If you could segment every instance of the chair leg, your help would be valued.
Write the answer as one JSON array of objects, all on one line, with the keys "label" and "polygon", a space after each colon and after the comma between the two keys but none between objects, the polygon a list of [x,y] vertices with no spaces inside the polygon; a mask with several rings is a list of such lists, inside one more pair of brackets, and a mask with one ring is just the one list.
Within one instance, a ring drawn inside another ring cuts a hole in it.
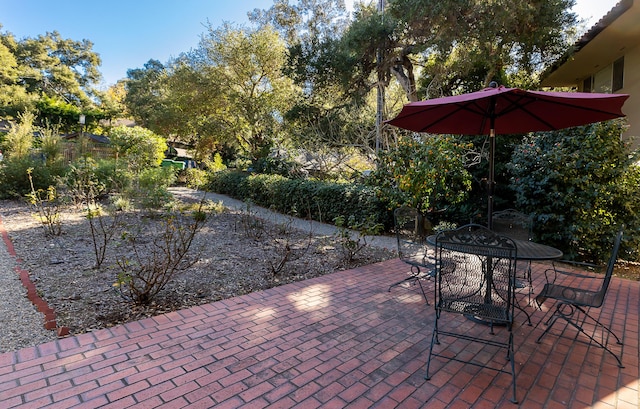
[{"label": "chair leg", "polygon": [[[620,357],[618,356],[605,344],[609,343],[603,339],[604,342],[600,342],[596,337],[586,332],[582,326],[575,322],[574,317],[577,310],[584,314],[583,324],[588,317],[595,325],[615,337],[617,344],[622,345],[622,342],[614,332],[598,320],[593,317],[584,309],[578,306],[574,306],[566,303],[561,302],[556,306],[556,310],[551,318],[546,322],[547,327],[545,330],[535,342],[539,344],[544,335],[548,333],[559,317],[561,318],[566,322],[590,339],[593,342],[613,356],[616,360],[620,368],[624,368]],[[564,307],[570,311],[567,313],[563,311]]]},{"label": "chair leg", "polygon": [[513,394],[511,402],[517,404],[518,402],[516,392],[517,387],[516,386],[515,358],[515,355],[513,341],[513,334],[510,330],[508,346],[508,355],[510,362],[511,366],[512,382],[512,390]]},{"label": "chair leg", "polygon": [[[430,305],[428,298],[425,292],[420,280],[422,276],[421,275],[421,269],[417,266],[411,264],[411,272],[410,276],[404,279],[390,285],[388,289],[389,293],[393,287],[400,285],[406,282],[413,282],[415,285],[416,281],[420,287],[422,293],[424,298],[427,305]],[[428,277],[432,277],[434,272],[435,271],[429,271],[427,274]]]},{"label": "chair leg", "polygon": [[436,317],[436,320],[433,332],[432,331],[432,336],[429,353],[427,362],[425,380],[429,380],[431,379],[430,370],[430,366],[433,350],[433,348],[435,344],[439,344],[438,333],[438,322]]}]

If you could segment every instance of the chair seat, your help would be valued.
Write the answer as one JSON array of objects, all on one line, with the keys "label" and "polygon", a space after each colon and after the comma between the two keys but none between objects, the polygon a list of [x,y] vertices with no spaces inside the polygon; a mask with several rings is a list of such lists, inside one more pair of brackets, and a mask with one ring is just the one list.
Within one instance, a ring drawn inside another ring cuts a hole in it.
[{"label": "chair seat", "polygon": [[[614,337],[617,344],[621,345],[622,341],[609,327],[590,314],[590,310],[602,307],[611,279],[624,231],[620,230],[615,237],[614,243],[605,274],[602,277],[571,273],[554,268],[546,271],[553,271],[553,280],[546,283],[542,291],[536,298],[537,304],[541,307],[544,301],[548,299],[557,301],[553,314],[546,323],[547,327],[535,342],[540,343],[542,339],[550,330],[559,319],[564,321],[576,329],[594,343],[601,347],[615,358],[620,368],[624,367],[622,363],[622,351],[618,356],[609,346],[609,340],[610,336]],[[585,288],[573,286],[558,285],[554,283],[558,278],[558,274],[577,278]],[[549,279],[549,275],[545,271],[545,276]]]},{"label": "chair seat", "polygon": [[593,306],[601,304],[603,294],[599,291],[592,291],[574,287],[553,284],[551,283],[546,283],[541,293],[535,298],[539,305],[548,298],[550,298],[575,305],[584,306]]},{"label": "chair seat", "polygon": [[442,301],[438,308],[444,311],[456,313],[461,313],[465,315],[472,316],[485,321],[490,321],[498,323],[504,323],[511,322],[507,308],[501,306],[472,302],[457,300],[459,301]]}]

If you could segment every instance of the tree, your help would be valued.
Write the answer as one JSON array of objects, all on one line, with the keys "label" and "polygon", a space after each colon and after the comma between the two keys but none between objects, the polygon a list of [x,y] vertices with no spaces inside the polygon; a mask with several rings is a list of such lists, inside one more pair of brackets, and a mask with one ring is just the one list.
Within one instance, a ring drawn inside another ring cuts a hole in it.
[{"label": "tree", "polygon": [[285,61],[285,46],[276,32],[268,27],[255,31],[235,28],[225,23],[223,27],[216,29],[209,25],[207,34],[203,35],[198,48],[192,58],[197,61],[199,69],[218,84],[219,97],[227,107],[210,113],[213,117],[208,122],[217,122],[218,133],[226,141],[236,141],[244,152],[253,160],[264,157],[278,136],[281,128],[283,115],[291,105],[297,93],[296,89],[290,79],[282,75],[282,68]]},{"label": "tree", "polygon": [[[532,74],[545,63],[558,57],[566,48],[567,34],[575,23],[575,15],[569,11],[575,0],[540,0],[524,2],[515,2],[507,0],[480,1],[470,0],[451,0],[447,1],[425,0],[396,0],[390,3],[390,14],[406,23],[401,26],[408,28],[401,44],[414,48],[407,57],[412,58],[418,53],[423,54],[420,63],[426,60],[434,62],[427,66],[426,75],[437,81],[447,84],[440,78],[451,72],[458,74],[459,81],[464,83],[463,75],[479,70],[483,73],[480,84],[475,85],[475,89],[488,86],[489,82],[505,74],[512,75],[520,71]],[[447,93],[455,92],[455,88],[441,90]]]},{"label": "tree", "polygon": [[288,60],[283,71],[301,88],[303,95],[287,113],[285,118],[288,132],[293,145],[313,154],[326,150],[347,150],[352,151],[355,146],[358,150],[372,151],[375,144],[373,131],[375,112],[370,106],[369,84],[365,87],[355,83],[364,77],[356,74],[362,71],[355,55],[346,55],[350,51],[343,46],[341,38],[349,26],[348,16],[343,0],[301,0],[294,2],[279,0],[268,10],[255,10],[250,15],[251,20],[263,27],[271,24],[286,40]]},{"label": "tree", "polygon": [[[516,77],[522,71],[532,74],[545,63],[556,58],[566,49],[567,37],[575,22],[575,15],[569,11],[574,0],[540,0],[524,2],[505,0],[390,0],[383,16],[371,8],[361,7],[355,11],[355,19],[340,41],[344,48],[335,67],[349,78],[349,73],[344,67],[352,66],[350,81],[342,84],[357,84],[363,92],[377,84],[378,79],[387,83],[394,77],[401,84],[409,101],[414,101],[426,96],[437,96],[478,89],[488,85],[491,80]],[[424,77],[421,90],[418,86],[420,75]],[[371,73],[380,73],[375,80],[371,80]]]},{"label": "tree", "polygon": [[167,148],[166,139],[155,134],[151,131],[138,126],[131,128],[124,126],[120,126],[112,129],[109,136],[111,143],[115,148],[119,156],[126,160],[127,165],[129,169],[135,172],[140,172],[145,168],[159,165],[164,157],[164,153]]},{"label": "tree", "polygon": [[24,83],[28,92],[42,92],[51,97],[55,97],[80,106],[92,105],[93,87],[102,78],[96,67],[100,65],[101,61],[98,55],[92,51],[93,45],[89,40],[76,41],[69,39],[64,39],[55,31],[35,38],[26,38],[16,43],[15,53],[21,73],[21,79]]},{"label": "tree", "polygon": [[0,33],[0,115],[8,115],[15,116],[20,112],[24,112],[34,105],[35,95],[29,95],[24,87],[19,84],[20,78],[19,73],[18,62],[13,51],[16,46],[15,39],[10,35]]},{"label": "tree", "polygon": [[57,31],[33,38],[25,38],[17,41],[11,33],[0,33],[0,114],[16,117],[20,112],[36,111],[38,119],[43,122],[62,125],[63,131],[72,129],[77,123],[78,115],[82,112],[94,119],[100,119],[105,115],[99,111],[102,95],[95,88],[102,77],[97,67],[102,63],[99,57],[92,49],[94,44],[87,40],[77,41],[62,38]]},{"label": "tree", "polygon": [[124,103],[128,111],[133,117],[137,123],[144,127],[159,133],[165,133],[170,127],[171,122],[167,120],[167,92],[165,82],[167,75],[167,71],[163,63],[157,60],[152,59],[144,64],[144,68],[131,69],[127,71],[127,79],[125,83],[126,95],[124,99]]}]

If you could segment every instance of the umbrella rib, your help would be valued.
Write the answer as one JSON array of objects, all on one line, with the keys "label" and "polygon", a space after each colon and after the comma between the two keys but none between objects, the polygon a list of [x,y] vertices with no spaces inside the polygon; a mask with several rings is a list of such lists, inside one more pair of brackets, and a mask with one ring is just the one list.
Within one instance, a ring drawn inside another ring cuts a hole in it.
[{"label": "umbrella rib", "polygon": [[[483,129],[487,119],[485,110],[475,100],[464,103],[451,104],[459,108],[457,110],[453,110],[445,116],[439,117],[432,122],[428,124],[421,128],[418,132],[423,132],[435,124],[442,121],[444,119],[446,119],[453,115],[462,110],[468,111],[474,114],[480,115],[483,119],[480,129],[481,131]],[[413,116],[414,114],[418,114],[421,112],[416,112],[406,116]]]},{"label": "umbrella rib", "polygon": [[[609,110],[597,109],[575,105],[570,103],[549,99],[534,97],[536,98],[527,98],[519,95],[517,98],[511,98],[505,95],[505,99],[508,99],[512,104],[495,116],[500,117],[518,109],[522,110],[549,128],[547,130],[557,130],[559,128],[530,111],[526,106],[538,100],[542,100],[548,103],[560,106],[583,110],[583,111],[610,115],[617,115],[617,113]],[[525,103],[519,104],[519,100],[525,100]]]},{"label": "umbrella rib", "polygon": [[[518,109],[522,110],[549,128],[550,130],[555,128],[552,125],[552,124],[532,112],[526,108],[526,104],[527,105],[534,102],[536,100],[529,98],[525,98],[521,96],[517,98],[509,98],[505,95],[506,99],[510,100],[511,104],[507,109],[500,111],[500,113],[495,116],[499,117],[507,114]],[[518,101],[526,99],[526,103],[520,104]]]}]

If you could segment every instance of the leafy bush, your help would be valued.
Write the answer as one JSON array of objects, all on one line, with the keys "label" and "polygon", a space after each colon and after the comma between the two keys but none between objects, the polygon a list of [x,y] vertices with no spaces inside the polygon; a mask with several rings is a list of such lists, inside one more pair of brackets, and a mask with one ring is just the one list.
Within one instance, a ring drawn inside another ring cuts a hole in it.
[{"label": "leafy bush", "polygon": [[367,181],[372,186],[376,187],[382,200],[390,210],[403,206],[413,207],[424,213],[444,209],[451,205],[464,202],[471,187],[471,177],[463,164],[464,150],[468,145],[457,143],[452,137],[438,136],[430,136],[421,141],[407,137],[399,139],[397,148],[381,153],[379,157],[378,167]]},{"label": "leafy bush", "polygon": [[171,202],[172,196],[168,189],[176,181],[176,174],[174,170],[170,168],[147,168],[140,173],[137,178],[136,189],[133,195],[137,198],[142,207],[148,210],[160,209]]},{"label": "leafy bush", "polygon": [[130,189],[134,176],[129,170],[122,166],[118,166],[118,162],[113,159],[99,160],[95,169],[96,176],[105,186],[106,193],[120,193],[125,192]]},{"label": "leafy bush", "polygon": [[325,182],[316,180],[290,179],[280,175],[251,175],[247,173],[232,171],[224,171],[210,175],[210,183],[208,188],[213,191],[243,200],[249,200],[258,205],[276,210],[282,213],[305,217],[324,222],[330,222],[341,216],[352,219],[354,223],[369,222],[383,224],[386,228],[392,224],[391,216],[377,196],[374,188],[360,184],[348,183]]},{"label": "leafy bush", "polygon": [[52,169],[44,165],[41,160],[28,156],[15,156],[4,159],[1,163],[0,170],[0,198],[5,199],[23,197],[31,192],[31,185],[28,174],[28,169],[33,169],[31,176],[33,181],[33,186],[35,190],[48,189],[48,187],[56,184],[55,179],[64,170],[61,168],[56,168]]},{"label": "leafy bush", "polygon": [[206,168],[207,169],[212,172],[218,172],[227,169],[227,167],[223,162],[222,155],[221,157],[220,153],[216,152],[214,155],[212,160],[208,159],[203,161]]},{"label": "leafy bush", "polygon": [[183,171],[184,178],[186,186],[193,189],[198,189],[205,185],[207,180],[207,173],[205,170],[194,168],[188,168]]},{"label": "leafy bush", "polygon": [[120,126],[112,129],[109,135],[112,144],[129,169],[135,173],[141,172],[145,168],[159,165],[164,157],[164,153],[167,148],[166,139],[155,134],[151,131],[141,127],[135,127],[131,128],[124,126]]},{"label": "leafy bush", "polygon": [[621,226],[625,225],[625,237],[623,251],[628,260],[638,259],[638,247],[640,237],[640,168],[633,164],[637,161],[638,151],[630,154],[628,148],[622,141],[623,121],[616,120],[558,131],[533,134],[527,137],[516,149],[508,167],[512,173],[511,187],[516,193],[516,206],[526,212],[535,214],[534,231],[538,240],[562,249],[568,257],[579,260],[602,261],[609,257],[613,235]]},{"label": "leafy bush", "polygon": [[9,132],[5,135],[2,147],[5,157],[22,158],[28,156],[34,144],[34,132],[36,131],[36,127],[34,126],[35,116],[32,112],[26,112],[18,115],[19,119],[19,124],[11,126]]},{"label": "leafy bush", "polygon": [[71,199],[76,203],[83,203],[87,206],[106,193],[106,189],[105,185],[96,174],[97,162],[88,157],[80,160],[71,165],[68,172],[63,179],[64,184],[68,188]]}]

